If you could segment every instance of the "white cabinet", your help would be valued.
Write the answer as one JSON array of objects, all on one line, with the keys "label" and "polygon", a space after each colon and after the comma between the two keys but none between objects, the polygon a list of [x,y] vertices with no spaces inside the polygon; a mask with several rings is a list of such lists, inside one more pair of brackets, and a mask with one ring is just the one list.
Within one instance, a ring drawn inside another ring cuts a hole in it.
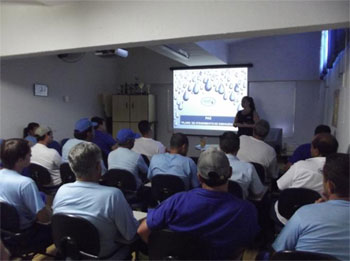
[{"label": "white cabinet", "polygon": [[147,120],[151,123],[156,122],[155,103],[155,96],[150,94],[151,95],[113,95],[112,101],[112,105],[113,111],[112,110],[113,128],[113,137],[116,137],[116,133],[123,128],[131,128],[135,132],[139,132],[138,127],[138,122],[142,120]]}]

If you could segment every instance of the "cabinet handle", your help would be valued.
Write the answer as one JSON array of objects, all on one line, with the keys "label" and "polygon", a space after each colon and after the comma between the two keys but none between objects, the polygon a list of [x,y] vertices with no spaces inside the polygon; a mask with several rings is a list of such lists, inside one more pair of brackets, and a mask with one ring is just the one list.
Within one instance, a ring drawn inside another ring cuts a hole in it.
[{"label": "cabinet handle", "polygon": [[133,110],[134,108],[134,104],[133,102],[131,106],[132,108]]}]

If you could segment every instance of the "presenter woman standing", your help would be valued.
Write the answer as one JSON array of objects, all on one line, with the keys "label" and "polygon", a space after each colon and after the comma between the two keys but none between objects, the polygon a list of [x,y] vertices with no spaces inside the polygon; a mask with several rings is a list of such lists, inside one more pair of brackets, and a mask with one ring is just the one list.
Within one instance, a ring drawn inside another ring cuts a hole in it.
[{"label": "presenter woman standing", "polygon": [[243,110],[238,111],[233,124],[234,127],[238,127],[238,135],[245,135],[252,136],[253,134],[253,129],[255,125],[255,124],[259,119],[259,117],[255,109],[255,106],[253,98],[248,96],[246,96],[242,98],[241,104],[243,108]]}]

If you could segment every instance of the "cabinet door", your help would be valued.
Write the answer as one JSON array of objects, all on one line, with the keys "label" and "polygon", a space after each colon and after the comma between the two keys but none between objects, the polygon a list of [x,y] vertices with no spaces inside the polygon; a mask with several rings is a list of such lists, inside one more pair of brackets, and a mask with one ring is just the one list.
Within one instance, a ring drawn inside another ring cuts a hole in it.
[{"label": "cabinet door", "polygon": [[127,95],[113,95],[113,101],[112,99],[113,105],[113,121],[129,121],[130,119],[130,111],[129,96]]},{"label": "cabinet door", "polygon": [[146,95],[136,95],[134,96],[130,96],[130,121],[133,122],[138,122],[142,120],[148,120],[148,96]]},{"label": "cabinet door", "polygon": [[116,134],[117,136],[118,131],[124,128],[130,128],[130,123],[128,122],[113,122],[113,138],[116,139]]}]

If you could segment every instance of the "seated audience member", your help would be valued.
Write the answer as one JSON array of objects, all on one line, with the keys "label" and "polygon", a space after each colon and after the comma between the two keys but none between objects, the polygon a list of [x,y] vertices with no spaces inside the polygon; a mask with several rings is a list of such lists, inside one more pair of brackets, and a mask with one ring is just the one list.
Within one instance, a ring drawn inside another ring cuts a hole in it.
[{"label": "seated audience member", "polygon": [[93,127],[97,126],[97,123],[93,122],[92,122],[87,118],[80,118],[75,124],[74,133],[74,137],[76,138],[72,138],[65,142],[65,143],[62,148],[62,158],[63,162],[68,162],[68,155],[70,150],[76,145],[80,143],[85,141],[90,143],[93,139],[94,135],[94,131]]},{"label": "seated audience member", "polygon": [[46,247],[52,244],[51,231],[51,226],[36,223],[48,223],[50,220],[51,213],[45,206],[45,204],[41,197],[37,187],[32,179],[24,176],[20,174],[24,168],[30,165],[31,149],[27,140],[21,139],[9,139],[2,142],[1,147],[1,159],[3,167],[0,171],[0,201],[3,201],[15,207],[19,216],[19,230],[32,230],[33,234],[31,238],[28,238],[28,246],[39,246]]},{"label": "seated audience member", "polygon": [[109,153],[113,150],[117,148],[117,143],[110,134],[106,132],[105,124],[105,120],[99,117],[95,117],[91,118],[91,122],[93,122],[97,124],[94,128],[95,130],[94,137],[92,140],[92,142],[99,146],[103,154],[104,155],[102,156],[107,158]]},{"label": "seated audience member", "polygon": [[27,126],[23,131],[23,138],[28,141],[30,146],[31,146],[35,145],[37,141],[34,133],[37,127],[38,129],[39,125],[39,124],[35,122],[32,122],[27,125]]},{"label": "seated audience member", "polygon": [[[310,158],[312,157],[311,152],[311,143],[307,143],[301,145],[296,149],[291,157],[289,157],[288,162],[286,165],[285,170],[288,170],[291,165],[301,160],[305,160]],[[325,125],[318,125],[315,130],[314,132],[314,136],[321,133],[331,133],[331,130],[329,126]]]},{"label": "seated audience member", "polygon": [[280,190],[283,190],[289,188],[306,188],[314,190],[321,194],[323,191],[323,182],[322,169],[324,165],[326,159],[325,157],[331,154],[336,152],[338,148],[338,143],[335,137],[330,134],[326,133],[322,133],[315,136],[311,144],[311,152],[312,158],[304,160],[299,161],[291,166],[291,168],[277,180],[277,185]]},{"label": "seated audience member", "polygon": [[188,151],[188,139],[185,134],[180,133],[176,133],[172,135],[170,142],[170,153],[157,154],[152,157],[149,168],[147,177],[150,181],[155,175],[164,174],[169,174],[177,176],[181,178],[184,182],[186,189],[189,189],[199,187],[199,183],[197,175],[197,169],[196,165],[192,159],[186,156]]},{"label": "seated audience member", "polygon": [[350,260],[349,248],[350,242],[350,206],[349,202],[350,198],[349,189],[349,154],[332,154],[327,157],[323,170],[324,198],[318,200],[318,203],[307,205],[300,208],[296,212],[288,222],[272,245],[275,251],[290,250],[307,251],[332,255],[340,260]]},{"label": "seated audience member", "polygon": [[[94,131],[93,126],[94,128],[97,124],[93,122],[92,122],[87,118],[80,118],[75,124],[74,132],[74,136],[75,138],[70,139],[65,142],[62,148],[62,161],[66,163],[67,161],[68,163],[68,155],[70,150],[76,145],[83,142],[91,142],[94,136]],[[107,171],[105,166],[103,160],[101,160],[102,175]]]},{"label": "seated audience member", "polygon": [[117,140],[118,148],[110,153],[108,157],[108,169],[121,169],[126,170],[130,172],[134,175],[136,180],[137,188],[140,188],[142,184],[142,179],[141,181],[140,175],[147,174],[148,167],[143,158],[140,154],[133,151],[131,149],[134,145],[135,138],[138,135],[130,129],[121,129],[117,134]]},{"label": "seated audience member", "polygon": [[66,184],[60,187],[55,197],[53,205],[54,214],[61,213],[76,215],[86,219],[92,223],[97,229],[99,233],[100,243],[100,257],[107,256],[119,249],[110,259],[121,260],[125,258],[129,255],[129,249],[121,246],[124,245],[123,241],[129,241],[133,239],[136,234],[138,223],[133,216],[133,214],[121,191],[116,188],[99,185],[98,182],[101,176],[101,152],[97,145],[90,143],[79,143],[70,150],[68,158],[71,169],[76,174],[77,182]]},{"label": "seated audience member", "polygon": [[249,136],[243,135],[240,136],[240,148],[236,156],[241,160],[247,162],[253,162],[261,164],[265,168],[266,178],[277,178],[279,173],[277,162],[276,153],[273,147],[264,142],[264,140],[268,134],[270,129],[269,123],[264,120],[259,120],[255,125],[253,132],[253,136]]},{"label": "seated audience member", "polygon": [[32,148],[32,153],[31,162],[42,166],[46,168],[50,172],[51,176],[51,184],[48,186],[54,186],[59,185],[62,183],[60,175],[60,166],[62,162],[61,156],[59,154],[55,149],[48,148],[47,146],[53,139],[52,130],[48,127],[40,126],[35,130],[35,134],[37,142]]},{"label": "seated audience member", "polygon": [[211,260],[233,258],[241,249],[250,245],[253,241],[259,230],[256,209],[250,202],[239,199],[227,192],[228,188],[228,180],[231,175],[231,169],[227,158],[223,152],[215,148],[211,148],[201,153],[198,164],[198,177],[202,187],[185,192],[181,192],[174,195],[161,203],[157,208],[149,210],[146,220],[143,221],[138,229],[138,233],[145,242],[148,242],[148,238],[153,230],[168,229],[179,232],[186,232],[190,233],[209,244],[210,248],[202,250],[208,251],[207,255]]},{"label": "seated audience member", "polygon": [[230,164],[232,171],[232,175],[230,179],[238,183],[242,188],[244,198],[247,198],[250,193],[252,199],[257,198],[261,199],[267,189],[262,183],[253,165],[252,164],[240,161],[236,156],[238,150],[240,146],[240,141],[239,136],[232,132],[224,132],[220,137],[220,149],[225,152]]},{"label": "seated audience member", "polygon": [[164,145],[158,141],[152,139],[153,133],[149,122],[145,120],[138,122],[138,128],[142,136],[142,137],[135,139],[135,143],[133,148],[131,149],[134,151],[138,153],[146,155],[151,161],[152,156],[156,154],[165,153],[166,149]]}]

